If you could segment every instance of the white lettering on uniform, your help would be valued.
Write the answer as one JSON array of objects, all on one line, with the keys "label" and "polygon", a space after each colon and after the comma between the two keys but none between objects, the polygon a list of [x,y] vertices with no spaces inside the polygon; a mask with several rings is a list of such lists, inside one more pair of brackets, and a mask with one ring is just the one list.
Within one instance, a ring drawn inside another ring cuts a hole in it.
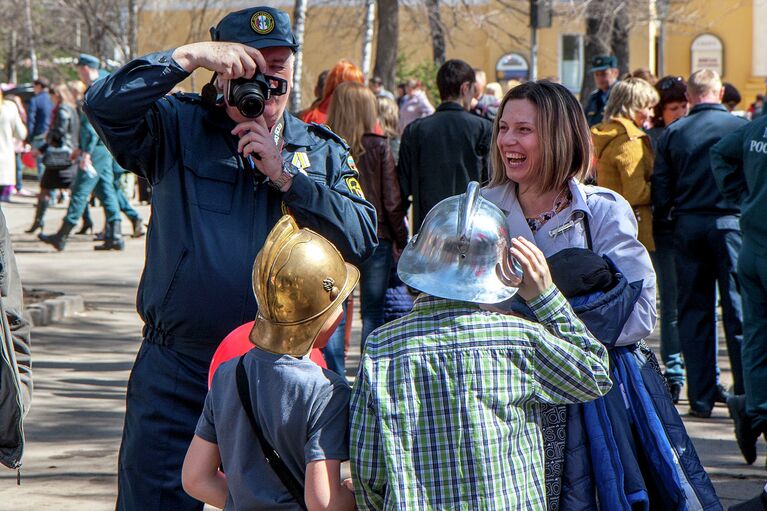
[{"label": "white lettering on uniform", "polygon": [[759,141],[755,140],[751,140],[749,152],[757,152],[767,154],[767,142]]}]

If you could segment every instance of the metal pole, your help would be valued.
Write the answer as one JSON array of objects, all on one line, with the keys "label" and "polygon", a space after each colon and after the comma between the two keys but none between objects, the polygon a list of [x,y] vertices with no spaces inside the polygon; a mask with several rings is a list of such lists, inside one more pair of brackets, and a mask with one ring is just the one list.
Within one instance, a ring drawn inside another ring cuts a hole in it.
[{"label": "metal pole", "polygon": [[538,78],[537,65],[538,50],[537,35],[537,29],[534,25],[531,29],[531,37],[530,60],[530,80],[535,82]]}]

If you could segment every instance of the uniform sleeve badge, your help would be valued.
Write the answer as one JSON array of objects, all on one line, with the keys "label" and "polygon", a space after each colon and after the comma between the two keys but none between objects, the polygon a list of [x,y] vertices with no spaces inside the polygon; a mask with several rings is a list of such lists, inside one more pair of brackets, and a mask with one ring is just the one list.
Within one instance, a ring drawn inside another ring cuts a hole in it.
[{"label": "uniform sleeve badge", "polygon": [[347,187],[351,193],[365,200],[365,197],[360,184],[357,178],[353,176],[344,177]]},{"label": "uniform sleeve badge", "polygon": [[347,164],[349,167],[354,173],[358,177],[359,173],[354,160],[352,156],[350,154],[347,159]]}]

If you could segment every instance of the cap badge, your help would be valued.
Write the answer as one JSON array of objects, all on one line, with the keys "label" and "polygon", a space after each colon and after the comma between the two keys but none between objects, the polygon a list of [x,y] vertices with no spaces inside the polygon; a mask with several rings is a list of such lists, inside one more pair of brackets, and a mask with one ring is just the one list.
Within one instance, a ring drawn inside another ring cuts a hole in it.
[{"label": "cap badge", "polygon": [[254,13],[250,21],[251,28],[257,33],[261,35],[266,35],[271,33],[275,27],[275,21],[272,15],[265,11],[259,11]]}]

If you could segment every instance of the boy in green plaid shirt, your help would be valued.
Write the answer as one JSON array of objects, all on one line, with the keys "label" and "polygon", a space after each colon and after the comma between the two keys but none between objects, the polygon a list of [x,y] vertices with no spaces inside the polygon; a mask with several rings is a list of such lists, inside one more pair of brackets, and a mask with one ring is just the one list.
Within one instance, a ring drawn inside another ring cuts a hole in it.
[{"label": "boy in green plaid shirt", "polygon": [[605,395],[611,386],[607,351],[586,329],[552,281],[545,258],[537,247],[523,238],[514,238],[509,251],[525,272],[521,279],[515,276],[507,256],[496,276],[507,286],[518,286],[518,292],[534,312],[539,323],[481,308],[478,304],[420,294],[411,313],[376,330],[369,336],[352,394],[350,417],[351,439],[351,466],[358,509],[417,510],[441,509],[482,510],[546,510],[543,445],[540,426],[540,403],[569,403],[589,401]]}]

